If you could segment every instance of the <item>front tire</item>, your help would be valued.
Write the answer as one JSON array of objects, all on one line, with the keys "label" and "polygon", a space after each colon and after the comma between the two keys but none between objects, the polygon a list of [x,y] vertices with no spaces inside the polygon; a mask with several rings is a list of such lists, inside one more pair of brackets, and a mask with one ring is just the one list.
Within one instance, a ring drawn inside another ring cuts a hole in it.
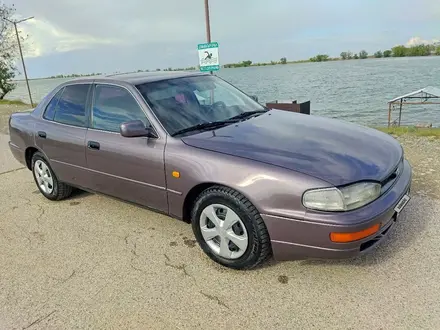
[{"label": "front tire", "polygon": [[255,206],[244,196],[231,188],[220,186],[214,186],[202,192],[198,197],[193,207],[191,217],[193,231],[200,247],[211,259],[220,264],[233,269],[248,269],[256,267],[268,259],[272,254],[270,239],[264,222]]},{"label": "front tire", "polygon": [[36,152],[32,157],[32,171],[35,182],[40,192],[47,198],[51,200],[61,200],[66,198],[70,196],[72,192],[72,187],[64,183],[59,182],[54,172],[44,157],[42,153]]}]

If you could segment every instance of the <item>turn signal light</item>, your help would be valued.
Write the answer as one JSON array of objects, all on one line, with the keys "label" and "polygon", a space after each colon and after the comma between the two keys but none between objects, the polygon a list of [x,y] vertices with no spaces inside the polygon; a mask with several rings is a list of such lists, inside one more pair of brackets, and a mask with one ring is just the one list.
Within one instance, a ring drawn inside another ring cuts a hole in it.
[{"label": "turn signal light", "polygon": [[346,233],[338,232],[333,232],[330,234],[330,238],[332,242],[343,243],[345,243],[359,240],[374,234],[380,229],[380,224],[376,224],[374,225],[361,231],[355,232],[344,232]]}]

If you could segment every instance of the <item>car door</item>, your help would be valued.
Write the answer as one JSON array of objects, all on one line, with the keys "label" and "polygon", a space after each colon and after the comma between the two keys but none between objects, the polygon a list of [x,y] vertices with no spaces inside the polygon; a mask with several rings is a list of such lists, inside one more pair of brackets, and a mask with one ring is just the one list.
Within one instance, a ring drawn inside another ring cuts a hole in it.
[{"label": "car door", "polygon": [[132,120],[140,120],[147,126],[151,126],[146,113],[130,91],[126,88],[121,86],[108,84],[96,84],[93,88],[93,102],[91,110],[89,127],[86,138],[87,147],[86,151],[87,165],[93,176],[92,182],[94,190],[159,210],[167,212],[168,208],[164,168],[164,158],[165,138],[134,137],[128,138],[121,135],[119,130],[122,123]]},{"label": "car door", "polygon": [[85,148],[85,141],[88,122],[88,110],[89,94],[92,84],[78,83],[69,85],[63,86],[53,97],[46,107],[41,120],[37,122],[35,128],[36,132],[35,139],[36,145],[43,151],[58,179],[69,184],[81,187],[87,188],[90,179],[86,161]]}]

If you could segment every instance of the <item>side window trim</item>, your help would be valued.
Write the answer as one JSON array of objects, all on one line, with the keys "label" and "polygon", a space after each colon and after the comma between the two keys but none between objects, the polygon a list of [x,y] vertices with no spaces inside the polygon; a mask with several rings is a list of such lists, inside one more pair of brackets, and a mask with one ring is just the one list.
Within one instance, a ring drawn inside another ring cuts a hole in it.
[{"label": "side window trim", "polygon": [[91,123],[90,118],[90,117],[92,110],[92,103],[93,99],[92,99],[94,91],[93,92],[94,81],[89,81],[91,82],[88,82],[89,87],[88,89],[86,101],[85,106],[85,120],[86,120],[85,124],[85,128],[88,129]]},{"label": "side window trim", "polygon": [[131,91],[126,87],[122,85],[114,83],[102,82],[94,82],[90,93],[91,95],[90,109],[88,119],[88,129],[109,133],[116,134],[120,134],[119,132],[115,132],[101,129],[94,128],[92,127],[93,119],[93,109],[95,105],[96,99],[96,87],[101,86],[105,86],[116,87],[121,88],[127,91],[136,102],[142,112],[147,120],[151,128],[155,131],[158,136],[157,140],[161,138],[160,137],[157,130],[152,123],[147,113],[144,109],[142,105]]}]

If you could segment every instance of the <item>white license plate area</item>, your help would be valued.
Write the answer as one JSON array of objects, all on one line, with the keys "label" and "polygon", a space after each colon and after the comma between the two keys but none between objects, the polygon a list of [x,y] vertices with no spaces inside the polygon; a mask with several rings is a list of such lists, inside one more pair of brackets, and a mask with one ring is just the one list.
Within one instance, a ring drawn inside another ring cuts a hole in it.
[{"label": "white license plate area", "polygon": [[394,209],[395,210],[397,214],[399,214],[407,204],[410,199],[410,196],[407,194],[406,193],[398,203]]}]

